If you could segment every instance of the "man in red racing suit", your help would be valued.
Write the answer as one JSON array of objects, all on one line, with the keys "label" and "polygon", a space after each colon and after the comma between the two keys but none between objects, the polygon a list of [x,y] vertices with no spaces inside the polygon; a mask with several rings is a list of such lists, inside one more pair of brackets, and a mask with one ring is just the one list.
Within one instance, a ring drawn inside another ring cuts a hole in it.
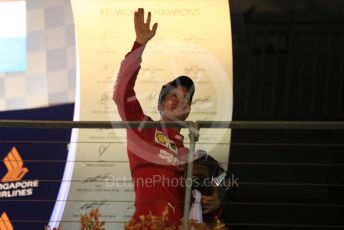
[{"label": "man in red racing suit", "polygon": [[[168,218],[170,223],[178,223],[183,216],[184,188],[184,164],[188,150],[183,144],[184,137],[180,134],[180,129],[172,128],[159,129],[153,128],[127,129],[127,149],[131,172],[134,185],[135,197],[135,212],[132,219],[139,220],[139,215],[146,215],[150,213],[160,216],[166,207],[169,207]],[[146,43],[154,36],[157,29],[157,23],[150,29],[151,14],[149,13],[146,23],[144,20],[144,13],[143,9],[138,9],[134,16],[136,39],[131,51],[126,56],[121,65],[114,90],[113,99],[117,106],[119,113],[123,121],[140,121],[144,124],[145,121],[152,121],[152,119],[144,114],[139,102],[136,97],[134,89],[136,79],[139,71],[143,53]],[[189,115],[194,88],[192,80],[186,76],[182,76],[163,86],[159,99],[158,108],[160,112],[162,121],[173,121],[180,120],[184,121]],[[219,200],[213,197],[209,197],[201,201],[208,204],[208,213],[219,207]]]}]

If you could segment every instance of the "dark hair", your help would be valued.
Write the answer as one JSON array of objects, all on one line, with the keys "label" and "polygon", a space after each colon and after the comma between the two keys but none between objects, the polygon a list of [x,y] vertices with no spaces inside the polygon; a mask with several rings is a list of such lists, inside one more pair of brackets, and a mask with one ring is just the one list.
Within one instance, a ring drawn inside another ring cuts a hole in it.
[{"label": "dark hair", "polygon": [[193,96],[195,91],[195,87],[193,82],[192,79],[186,76],[180,76],[178,77],[172,81],[162,86],[161,90],[159,95],[158,104],[161,104],[167,94],[173,89],[178,87],[179,86],[183,86],[187,88],[189,96],[190,104],[191,104]]}]

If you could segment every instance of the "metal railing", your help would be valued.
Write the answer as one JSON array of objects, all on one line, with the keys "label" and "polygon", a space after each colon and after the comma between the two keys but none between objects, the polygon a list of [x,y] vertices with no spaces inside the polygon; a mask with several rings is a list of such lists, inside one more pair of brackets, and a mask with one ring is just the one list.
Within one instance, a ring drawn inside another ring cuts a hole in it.
[{"label": "metal railing", "polygon": [[173,128],[187,128],[191,126],[199,128],[218,128],[241,129],[261,129],[300,130],[304,129],[331,130],[344,130],[344,122],[328,121],[210,121],[172,122],[146,121],[145,122],[139,121],[97,121],[59,121],[37,120],[0,120],[0,127],[25,128],[100,128],[105,129],[138,128],[156,128],[160,127]]},{"label": "metal railing", "polygon": [[[186,128],[189,130],[190,144],[189,153],[194,152],[195,150],[195,145],[198,139],[199,129],[203,128],[230,129],[275,130],[344,130],[344,122],[339,122],[329,121],[325,122],[311,121],[234,121],[212,121],[170,122],[148,121],[144,122],[140,121],[115,121],[111,122],[107,121],[59,121],[37,120],[0,120],[0,127],[21,128],[62,128],[67,129],[71,128],[94,129],[120,129],[141,128],[139,129],[148,128]],[[188,220],[188,215],[190,210],[191,190],[191,186],[186,186],[184,205],[184,220]],[[193,168],[193,154],[188,154],[188,162],[190,162],[187,171],[187,179],[191,179]],[[187,229],[187,222],[184,221],[184,229]]]}]

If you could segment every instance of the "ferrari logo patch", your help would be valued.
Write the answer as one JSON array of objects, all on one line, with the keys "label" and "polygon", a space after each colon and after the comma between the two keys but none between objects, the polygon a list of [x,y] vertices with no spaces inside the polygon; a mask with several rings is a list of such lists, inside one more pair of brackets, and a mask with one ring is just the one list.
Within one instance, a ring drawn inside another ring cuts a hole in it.
[{"label": "ferrari logo patch", "polygon": [[177,154],[178,152],[176,144],[171,140],[163,133],[160,131],[156,130],[155,137],[155,142],[162,145],[171,150],[175,153]]},{"label": "ferrari logo patch", "polygon": [[159,132],[157,132],[156,135],[156,140],[160,143],[164,145],[167,143],[167,137],[163,134]]}]

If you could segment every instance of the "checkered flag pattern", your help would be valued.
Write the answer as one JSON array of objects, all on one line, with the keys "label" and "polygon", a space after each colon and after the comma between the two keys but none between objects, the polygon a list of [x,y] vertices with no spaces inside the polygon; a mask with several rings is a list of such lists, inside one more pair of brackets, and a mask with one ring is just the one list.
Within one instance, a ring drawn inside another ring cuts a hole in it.
[{"label": "checkered flag pattern", "polygon": [[11,110],[28,109],[68,103],[74,102],[75,98],[76,74],[76,59],[75,36],[75,31],[70,0],[32,0],[26,1],[27,13],[27,70],[24,72],[0,73],[0,111]]}]

